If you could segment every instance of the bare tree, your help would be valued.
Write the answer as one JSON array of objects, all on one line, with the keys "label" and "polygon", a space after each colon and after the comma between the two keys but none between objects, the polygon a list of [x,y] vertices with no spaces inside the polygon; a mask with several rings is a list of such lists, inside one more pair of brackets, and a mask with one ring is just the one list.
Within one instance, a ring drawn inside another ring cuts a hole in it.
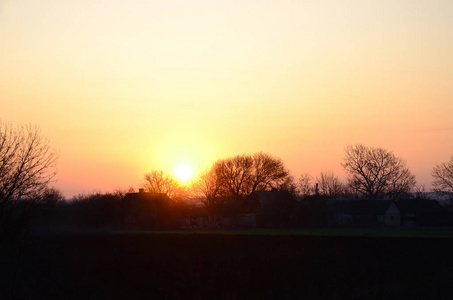
[{"label": "bare tree", "polygon": [[45,196],[47,186],[56,174],[55,168],[58,155],[56,151],[51,147],[49,141],[42,136],[39,128],[31,125],[14,127],[12,125],[0,122],[0,236],[5,236],[14,237],[21,234],[26,228],[35,208]]},{"label": "bare tree", "polygon": [[294,196],[298,195],[297,194],[297,190],[298,188],[293,176],[288,174],[282,181],[278,182],[279,183],[270,189],[274,189],[282,191],[287,191]]},{"label": "bare tree", "polygon": [[343,184],[338,177],[337,178],[333,172],[321,172],[319,178],[316,178],[316,182],[318,185],[318,190],[320,195],[327,196],[333,198],[334,198],[344,193],[344,186]]},{"label": "bare tree", "polygon": [[444,162],[437,165],[433,168],[432,175],[434,179],[433,186],[435,191],[448,193],[453,196],[453,155],[448,162]]},{"label": "bare tree", "polygon": [[214,166],[214,171],[215,169],[217,179],[220,180],[221,184],[229,193],[231,195],[238,199],[245,195],[249,195],[252,191],[252,187],[251,180],[252,174],[253,160],[251,156],[239,155],[234,157],[217,161]]},{"label": "bare tree", "polygon": [[253,162],[251,175],[252,191],[253,192],[257,190],[264,190],[272,188],[277,189],[292,189],[291,185],[293,184],[293,178],[289,174],[289,172],[284,165],[282,160],[265,153],[261,152],[254,154],[252,158]]},{"label": "bare tree", "polygon": [[304,174],[301,174],[298,180],[297,189],[298,187],[298,194],[303,197],[304,197],[308,196],[312,194],[314,189],[312,183],[313,177],[306,173],[302,173]]},{"label": "bare tree", "polygon": [[179,183],[170,175],[161,170],[156,171],[152,171],[144,176],[145,178],[145,182],[142,187],[147,191],[153,193],[165,193],[171,199],[176,193],[179,187]]},{"label": "bare tree", "polygon": [[218,179],[216,169],[215,171],[215,165],[212,167],[202,172],[195,181],[192,186],[196,194],[201,194],[204,199],[203,202],[209,209],[215,205],[216,198],[224,193],[224,189],[223,189],[221,181]]},{"label": "bare tree", "polygon": [[221,181],[221,186],[227,190],[229,194],[238,199],[249,195],[255,191],[261,190],[268,190],[273,188],[278,189],[294,189],[295,186],[292,178],[281,160],[265,153],[260,152],[253,155],[238,155],[231,158],[220,160],[215,163],[213,168],[217,179]]},{"label": "bare tree", "polygon": [[53,207],[60,203],[62,203],[65,199],[61,191],[54,187],[49,187],[44,190],[44,191],[41,197],[40,198],[42,203],[47,207]]},{"label": "bare tree", "polygon": [[195,201],[195,195],[194,190],[192,185],[182,185],[178,183],[178,184],[171,194],[171,198],[173,202],[186,205],[187,204]]},{"label": "bare tree", "polygon": [[343,168],[348,172],[350,176],[348,180],[350,187],[357,192],[371,198],[381,197],[387,194],[395,197],[404,192],[410,192],[415,185],[415,177],[406,166],[406,162],[402,159],[396,156],[390,151],[381,148],[367,147],[359,144],[355,146],[349,146],[345,149],[346,155],[342,164]]}]

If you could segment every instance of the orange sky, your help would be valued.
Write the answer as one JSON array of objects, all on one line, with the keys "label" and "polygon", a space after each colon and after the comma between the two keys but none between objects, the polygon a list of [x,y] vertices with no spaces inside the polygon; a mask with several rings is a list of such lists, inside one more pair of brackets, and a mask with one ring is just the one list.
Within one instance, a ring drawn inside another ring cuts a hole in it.
[{"label": "orange sky", "polygon": [[84,192],[109,191],[118,188],[138,187],[145,173],[153,169],[164,169],[172,173],[179,164],[189,164],[196,172],[209,166],[213,160],[238,154],[263,151],[282,158],[295,177],[306,172],[315,176],[324,170],[332,170],[344,177],[340,164],[346,145],[359,143],[387,148],[407,160],[419,183],[430,189],[432,167],[453,154],[453,1],[288,1],[179,1],[73,1],[5,0],[0,2],[0,119],[7,122],[37,124],[60,152],[57,186],[68,196]]}]

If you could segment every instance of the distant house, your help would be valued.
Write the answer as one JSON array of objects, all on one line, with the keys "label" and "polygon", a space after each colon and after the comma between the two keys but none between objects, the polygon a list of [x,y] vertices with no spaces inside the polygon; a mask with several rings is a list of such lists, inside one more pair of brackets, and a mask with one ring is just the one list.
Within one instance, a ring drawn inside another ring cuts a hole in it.
[{"label": "distant house", "polygon": [[152,193],[146,192],[141,188],[138,193],[127,193],[123,201],[123,207],[126,217],[125,224],[128,229],[150,229],[159,228],[165,225],[169,219],[170,215],[175,212],[175,205],[165,193]]},{"label": "distant house", "polygon": [[346,225],[362,227],[387,226],[397,227],[400,226],[400,219],[401,215],[400,210],[394,201],[386,200],[357,200],[341,201],[334,200],[329,201],[330,213],[331,217],[329,222],[331,226],[340,225],[338,226]]},{"label": "distant house", "polygon": [[255,226],[261,227],[264,226],[287,226],[292,224],[292,216],[296,202],[292,194],[287,191],[270,190],[272,191],[256,191],[246,198],[242,204],[243,215],[240,222],[246,223],[245,218],[249,218],[251,222],[255,222]]},{"label": "distant house", "polygon": [[287,191],[281,191],[273,190],[271,191],[258,191],[254,192],[249,196],[243,199],[233,199],[229,197],[218,199],[217,203],[221,203],[216,207],[212,207],[208,209],[205,207],[192,207],[184,219],[181,225],[182,228],[217,228],[221,227],[238,228],[249,228],[275,226],[289,226],[292,222],[291,217],[294,212],[295,200],[293,196]]},{"label": "distant house", "polygon": [[221,215],[219,219],[220,219],[220,225],[224,227],[234,227],[249,228],[253,228],[257,227],[257,214],[253,213],[237,213],[235,214],[229,214]]},{"label": "distant house", "polygon": [[401,222],[402,226],[412,227],[415,226],[449,226],[453,225],[453,214],[444,207],[440,205],[438,201],[418,198],[414,199],[407,199],[397,200],[397,204],[400,210],[401,214]]},{"label": "distant house", "polygon": [[275,212],[283,212],[290,213],[295,203],[294,197],[287,191],[270,190],[272,191],[255,191],[245,200],[243,204],[243,208],[245,212],[266,212],[270,213]]},{"label": "distant house", "polygon": [[187,229],[198,228],[208,228],[212,229],[217,228],[220,226],[219,216],[214,214],[210,214],[208,209],[205,207],[192,207],[185,218],[183,223],[182,227]]}]

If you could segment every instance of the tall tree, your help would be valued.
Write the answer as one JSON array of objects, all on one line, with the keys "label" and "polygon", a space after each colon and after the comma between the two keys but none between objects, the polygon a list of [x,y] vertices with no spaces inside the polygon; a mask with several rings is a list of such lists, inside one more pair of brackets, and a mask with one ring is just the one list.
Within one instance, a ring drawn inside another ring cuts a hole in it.
[{"label": "tall tree", "polygon": [[212,208],[215,204],[216,198],[224,193],[224,189],[221,182],[217,176],[217,173],[214,166],[202,172],[198,177],[193,184],[193,188],[196,194],[200,195],[201,194],[204,199],[203,201],[207,208]]},{"label": "tall tree", "polygon": [[48,184],[56,174],[55,167],[56,167],[57,153],[50,145],[49,141],[42,136],[39,128],[31,125],[15,127],[11,125],[0,122],[0,198],[2,202],[7,202],[21,199],[40,194],[45,190]]},{"label": "tall tree", "polygon": [[344,186],[343,184],[337,176],[332,172],[321,172],[319,177],[316,178],[316,182],[318,185],[318,190],[320,195],[327,196],[333,198],[334,198],[344,193]]},{"label": "tall tree", "polygon": [[448,162],[443,162],[435,166],[432,171],[432,175],[434,179],[433,186],[435,191],[442,192],[446,192],[453,196],[453,155]]},{"label": "tall tree", "polygon": [[393,152],[380,148],[368,147],[360,144],[353,146],[348,146],[345,150],[345,157],[342,166],[350,175],[348,181],[351,188],[357,192],[371,198],[376,198],[381,197],[387,194],[395,197],[404,192],[410,192],[415,185],[415,177],[406,166],[406,162],[402,159],[394,155]]},{"label": "tall tree", "polygon": [[312,194],[314,190],[312,183],[313,178],[308,173],[304,173],[300,175],[300,176],[297,183],[298,194],[302,197],[304,197],[308,196]]},{"label": "tall tree", "polygon": [[165,193],[170,199],[174,196],[179,187],[179,183],[170,175],[161,170],[154,170],[149,173],[145,174],[145,182],[143,187],[147,192],[156,193]]},{"label": "tall tree", "polygon": [[252,159],[253,163],[252,167],[251,178],[252,187],[251,188],[252,192],[259,190],[264,190],[272,188],[279,189],[283,188],[288,189],[293,180],[290,176],[288,170],[286,169],[282,160],[265,153],[260,152],[253,155]]},{"label": "tall tree", "polygon": [[238,199],[249,195],[255,191],[262,190],[268,190],[273,188],[278,189],[285,189],[294,188],[293,180],[281,159],[273,157],[268,154],[260,152],[253,155],[239,155],[229,158],[217,161],[213,167],[216,177],[220,182],[222,187],[231,195]]},{"label": "tall tree", "polygon": [[251,156],[245,155],[236,155],[238,156],[217,161],[214,166],[214,171],[215,169],[217,179],[220,181],[222,186],[227,190],[229,194],[237,198],[250,194],[252,190],[252,185],[251,180],[252,176],[253,160]]},{"label": "tall tree", "polygon": [[25,228],[26,219],[30,219],[36,210],[36,206],[40,204],[46,197],[48,185],[54,177],[56,173],[56,163],[58,156],[57,152],[51,147],[49,141],[42,136],[40,129],[36,126],[27,125],[15,127],[11,125],[0,121],[0,236],[5,235],[15,236],[20,234]]}]

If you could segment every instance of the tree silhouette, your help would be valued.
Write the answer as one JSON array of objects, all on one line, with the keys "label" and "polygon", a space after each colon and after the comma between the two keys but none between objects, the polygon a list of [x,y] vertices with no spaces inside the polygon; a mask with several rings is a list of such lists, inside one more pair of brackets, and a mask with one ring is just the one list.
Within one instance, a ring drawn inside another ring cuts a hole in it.
[{"label": "tree silhouette", "polygon": [[147,192],[156,193],[164,193],[170,198],[172,198],[179,187],[179,183],[170,175],[161,170],[156,170],[149,173],[145,174],[145,182],[143,186]]},{"label": "tree silhouette", "polygon": [[251,193],[251,182],[253,161],[251,156],[245,155],[236,155],[238,156],[217,161],[214,166],[217,178],[222,186],[228,191],[228,193],[236,198],[247,195]]},{"label": "tree silhouette", "polygon": [[290,189],[293,180],[281,159],[273,157],[268,154],[260,152],[253,155],[252,188],[252,192],[258,190],[265,190],[270,188],[281,189]]},{"label": "tree silhouette", "polygon": [[312,180],[313,180],[312,176],[307,173],[302,173],[299,178],[297,184],[297,192],[301,197],[305,197],[310,195],[313,193],[314,189],[313,185],[312,184]]},{"label": "tree silhouette", "polygon": [[453,155],[448,162],[444,162],[437,165],[433,168],[432,175],[434,179],[433,186],[435,191],[442,192],[446,192],[453,196]]},{"label": "tree silhouette", "polygon": [[290,189],[294,190],[295,186],[293,180],[281,159],[273,157],[268,154],[260,152],[253,155],[239,155],[229,158],[220,160],[215,163],[213,167],[213,171],[217,179],[228,194],[238,199],[249,195],[255,191],[260,191],[273,189]]},{"label": "tree silhouette", "polygon": [[12,125],[0,122],[0,236],[4,236],[13,238],[21,234],[30,225],[30,221],[36,216],[36,208],[45,202],[51,192],[47,188],[49,183],[56,174],[55,170],[57,158],[57,153],[50,145],[49,141],[42,136],[39,128],[31,125],[14,127]]},{"label": "tree silhouette", "polygon": [[204,198],[203,202],[208,209],[214,207],[217,197],[225,194],[225,189],[223,188],[221,180],[217,177],[217,173],[214,166],[210,167],[212,168],[206,170],[202,172],[194,182],[193,187],[195,193],[201,194]]},{"label": "tree silhouette", "polygon": [[331,198],[334,198],[344,193],[344,186],[343,184],[338,177],[337,178],[333,172],[321,172],[319,177],[316,178],[316,182],[318,185],[318,191],[320,195],[327,196]]},{"label": "tree silhouette", "polygon": [[357,192],[371,198],[376,198],[384,196],[386,194],[396,197],[401,193],[406,192],[410,192],[415,185],[415,177],[406,166],[406,162],[402,159],[396,156],[390,151],[381,148],[367,147],[359,144],[355,146],[348,146],[345,150],[345,157],[342,166],[348,172],[350,176],[348,180],[350,187]]}]

